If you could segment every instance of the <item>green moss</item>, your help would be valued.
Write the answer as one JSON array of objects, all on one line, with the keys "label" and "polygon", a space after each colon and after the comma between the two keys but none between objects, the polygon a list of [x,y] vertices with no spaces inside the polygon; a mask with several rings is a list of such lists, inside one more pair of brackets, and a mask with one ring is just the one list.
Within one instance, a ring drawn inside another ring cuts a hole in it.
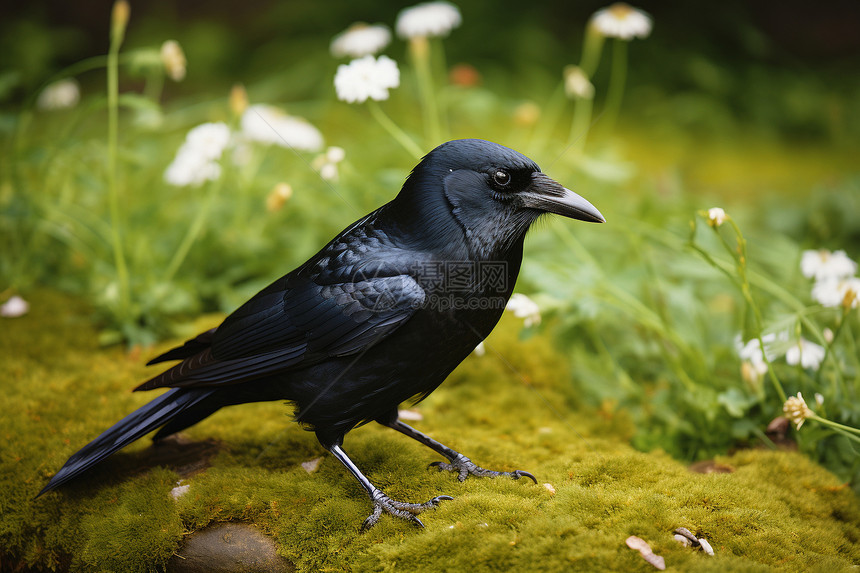
[{"label": "green moss", "polygon": [[[729,474],[695,474],[663,453],[638,453],[626,444],[631,429],[626,416],[578,408],[566,384],[570,365],[542,336],[519,340],[517,321],[506,319],[490,340],[487,355],[470,357],[439,390],[417,407],[426,418],[413,424],[492,469],[528,469],[557,493],[525,480],[457,480],[453,475],[426,468],[438,455],[394,432],[371,424],[350,434],[344,447],[370,478],[394,498],[419,502],[444,493],[456,498],[423,516],[425,531],[387,517],[365,535],[357,530],[371,506],[355,481],[316,442],[314,436],[289,421],[290,409],[275,402],[226,409],[188,431],[192,439],[216,438],[224,446],[208,470],[186,479],[190,492],[176,501],[168,494],[179,476],[167,469],[139,470],[146,439],[105,462],[88,480],[34,501],[33,497],[70,454],[117,419],[151,397],[128,390],[145,377],[144,356],[98,348],[86,306],[52,293],[35,293],[30,316],[4,322],[0,334],[5,406],[0,428],[4,444],[0,451],[0,565],[24,564],[39,569],[85,571],[156,571],[178,547],[183,535],[218,521],[253,521],[276,540],[280,552],[302,571],[333,570],[373,571],[508,570],[651,570],[638,554],[623,544],[629,534],[644,538],[675,570],[845,570],[860,563],[860,504],[850,489],[800,454],[749,450],[718,460],[737,469]],[[709,540],[717,553],[714,558],[680,547],[670,532],[682,526]],[[323,456],[318,472],[307,474],[299,463]],[[200,322],[201,329],[215,322],[211,317]]]}]

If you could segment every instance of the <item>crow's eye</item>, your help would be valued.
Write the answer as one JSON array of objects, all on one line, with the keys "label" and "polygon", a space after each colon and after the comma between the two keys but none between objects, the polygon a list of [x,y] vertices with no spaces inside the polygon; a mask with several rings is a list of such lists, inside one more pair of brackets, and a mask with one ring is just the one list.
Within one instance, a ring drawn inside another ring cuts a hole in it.
[{"label": "crow's eye", "polygon": [[496,186],[500,187],[504,187],[508,186],[511,181],[511,176],[509,172],[503,169],[498,169],[493,172],[492,178]]}]

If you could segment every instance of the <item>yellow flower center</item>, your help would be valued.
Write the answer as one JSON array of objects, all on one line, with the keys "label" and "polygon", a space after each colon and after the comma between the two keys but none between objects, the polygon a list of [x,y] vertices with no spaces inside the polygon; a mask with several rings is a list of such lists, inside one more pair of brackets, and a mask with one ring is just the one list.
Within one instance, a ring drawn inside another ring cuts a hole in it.
[{"label": "yellow flower center", "polygon": [[616,3],[609,7],[609,11],[613,16],[619,20],[624,20],[632,14],[634,10],[630,5],[622,2]]}]

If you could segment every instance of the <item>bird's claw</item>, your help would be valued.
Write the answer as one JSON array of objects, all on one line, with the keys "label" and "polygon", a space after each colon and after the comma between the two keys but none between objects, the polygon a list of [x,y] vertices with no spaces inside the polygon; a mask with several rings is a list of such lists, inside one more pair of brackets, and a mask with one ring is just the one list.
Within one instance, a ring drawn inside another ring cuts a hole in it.
[{"label": "bird's claw", "polygon": [[417,526],[423,528],[424,524],[418,519],[417,515],[428,509],[435,508],[442,501],[453,500],[453,497],[446,495],[437,496],[424,503],[410,503],[397,501],[390,498],[380,490],[375,490],[371,496],[374,505],[374,509],[371,515],[366,518],[361,528],[362,532],[367,530],[377,523],[383,512],[385,512],[393,516],[410,521]]},{"label": "bird's claw", "polygon": [[435,467],[441,471],[447,471],[458,472],[458,480],[462,482],[470,475],[481,477],[494,477],[505,476],[514,479],[518,479],[521,477],[527,477],[537,483],[536,479],[531,473],[521,470],[517,470],[510,472],[504,472],[489,470],[480,467],[475,464],[468,458],[459,453],[458,456],[449,462],[434,462],[429,465]]}]

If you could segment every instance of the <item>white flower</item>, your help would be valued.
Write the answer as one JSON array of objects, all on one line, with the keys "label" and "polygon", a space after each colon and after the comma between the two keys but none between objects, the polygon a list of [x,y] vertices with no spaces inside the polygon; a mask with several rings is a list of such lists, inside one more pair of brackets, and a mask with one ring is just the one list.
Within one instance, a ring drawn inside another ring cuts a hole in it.
[{"label": "white flower", "polygon": [[372,56],[367,56],[354,60],[347,65],[339,65],[334,79],[334,83],[338,98],[349,103],[362,103],[369,98],[377,101],[389,99],[388,90],[399,86],[400,78],[399,70],[395,61],[383,55],[377,59]]},{"label": "white flower", "polygon": [[[741,335],[737,335],[735,339],[735,345],[739,356],[744,362],[742,365],[742,374],[745,380],[752,382],[756,382],[766,373],[768,368],[761,350],[761,345],[758,338],[751,339],[744,345]],[[773,346],[786,342],[789,338],[789,333],[786,331],[778,333],[770,333],[762,336],[762,340],[764,344],[767,361],[771,362],[777,358],[778,354],[773,350]]]},{"label": "white flower", "polygon": [[450,31],[461,24],[462,18],[458,8],[449,2],[437,1],[419,4],[402,10],[398,15],[396,23],[397,35],[403,39],[419,37],[443,37],[448,35]]},{"label": "white flower", "polygon": [[231,141],[231,133],[229,128],[225,123],[204,123],[190,130],[172,163],[167,168],[164,175],[165,181],[176,186],[198,186],[206,181],[217,180],[221,174],[221,167],[218,161]]},{"label": "white flower", "polygon": [[166,72],[169,77],[174,81],[178,82],[184,79],[186,72],[186,57],[179,43],[174,40],[167,40],[162,45],[160,51],[160,56]]},{"label": "white flower", "polygon": [[796,397],[792,396],[788,398],[784,404],[783,411],[790,421],[796,424],[796,428],[799,430],[807,418],[813,415],[813,413],[808,407],[800,392],[799,391]]},{"label": "white flower", "polygon": [[391,33],[387,27],[382,25],[369,25],[362,23],[355,23],[345,31],[337,35],[331,42],[330,49],[333,56],[338,57],[348,56],[358,58],[368,55],[375,55],[389,44],[391,40]]},{"label": "white flower", "polygon": [[746,360],[741,363],[741,373],[742,379],[754,388],[758,388],[764,376],[767,372],[767,364],[763,361],[759,355],[758,361]]},{"label": "white flower", "polygon": [[19,296],[16,295],[11,297],[4,303],[0,307],[0,316],[10,318],[14,318],[22,316],[28,313],[30,305],[26,300]]},{"label": "white flower", "polygon": [[799,362],[803,368],[817,370],[825,355],[825,349],[821,346],[802,338],[798,342],[798,343],[787,350],[785,355],[786,361],[789,365],[797,365]]},{"label": "white flower", "polygon": [[651,19],[646,13],[623,2],[619,2],[598,11],[591,17],[591,24],[603,35],[607,37],[613,37],[629,41],[635,37],[645,38],[650,34],[652,27]]},{"label": "white flower", "polygon": [[71,108],[77,104],[80,98],[80,91],[78,82],[71,78],[66,78],[50,84],[44,88],[37,98],[36,104],[39,109],[48,110]]},{"label": "white flower", "polygon": [[824,249],[818,250],[806,250],[802,253],[801,264],[801,271],[805,277],[817,280],[831,279],[832,278],[839,279],[853,276],[856,272],[858,267],[856,263],[847,256],[844,250],[832,252]]},{"label": "white flower", "polygon": [[216,161],[207,159],[202,155],[195,152],[190,147],[182,146],[173,161],[166,170],[164,176],[166,182],[172,185],[181,187],[186,186],[199,186],[205,182],[217,180],[221,174],[221,166]]},{"label": "white flower", "polygon": [[519,293],[515,293],[511,297],[508,302],[505,310],[513,312],[516,317],[524,319],[524,326],[528,327],[539,324],[541,320],[540,310],[537,304],[527,296]]},{"label": "white flower", "polygon": [[339,173],[337,164],[345,158],[345,152],[341,147],[331,146],[322,154],[316,157],[312,163],[312,167],[317,170],[321,178],[328,181],[336,181],[339,177]]},{"label": "white flower", "polygon": [[830,307],[835,307],[856,308],[860,303],[860,278],[854,277],[840,279],[830,278],[816,282],[812,290],[812,297],[823,306]]},{"label": "white flower", "polygon": [[325,156],[328,162],[333,163],[339,163],[345,159],[345,151],[343,148],[336,146],[329,146],[326,151]]},{"label": "white flower", "polygon": [[723,208],[715,207],[708,210],[708,224],[713,227],[718,227],[722,225],[725,221],[728,218]]},{"label": "white flower", "polygon": [[583,70],[578,66],[570,65],[565,67],[563,75],[564,77],[564,87],[566,94],[569,98],[592,99],[594,96],[594,87]]},{"label": "white flower", "polygon": [[316,151],[323,147],[323,137],[318,129],[302,118],[291,116],[272,106],[257,104],[249,107],[244,111],[240,122],[242,135],[249,140],[267,144],[275,144],[283,147],[306,151]]},{"label": "white flower", "polygon": [[219,159],[231,140],[231,132],[229,127],[225,123],[219,122],[215,123],[205,123],[195,127],[188,132],[184,145],[190,148],[196,153],[207,159]]}]

